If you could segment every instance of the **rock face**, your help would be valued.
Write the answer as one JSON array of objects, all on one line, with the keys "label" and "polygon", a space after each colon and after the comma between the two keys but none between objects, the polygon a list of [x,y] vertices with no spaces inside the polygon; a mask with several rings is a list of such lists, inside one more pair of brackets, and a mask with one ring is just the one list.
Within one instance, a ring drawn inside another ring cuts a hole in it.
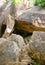
[{"label": "rock face", "polygon": [[38,32],[39,31],[35,32],[34,30],[32,37],[31,36],[32,40],[38,40],[36,39],[43,41],[45,41],[45,32],[40,32],[42,31]]},{"label": "rock face", "polygon": [[[0,65],[2,64],[2,65],[5,63],[12,62],[16,61],[16,60],[19,55],[20,49],[17,45],[16,42],[8,41],[3,41],[0,45]],[[3,62],[4,63],[2,63],[2,62]]]},{"label": "rock face", "polygon": [[0,65],[4,65],[2,64],[7,65],[5,64],[12,65],[10,64],[14,65],[12,64],[17,65],[23,65],[21,64],[26,65],[29,63],[31,63],[31,58],[29,57],[25,48],[25,45],[24,40],[20,35],[12,34],[11,36],[6,39],[2,38],[0,38],[1,42],[0,43]]},{"label": "rock face", "polygon": [[[2,64],[7,65],[25,65],[32,64],[33,65],[34,61],[35,60],[39,62],[40,64],[45,65],[45,38],[44,39],[43,34],[45,36],[45,32],[33,32],[33,34],[30,38],[30,36],[24,39],[23,38],[22,36],[15,34],[13,34],[6,39],[2,38],[0,38],[0,65],[4,65]],[[40,37],[37,36],[41,35],[40,36]],[[35,35],[36,33],[36,37]],[[40,38],[41,36],[41,40]]]},{"label": "rock face", "polygon": [[20,16],[16,17],[16,28],[19,30],[23,30],[29,32],[29,33],[35,31],[45,31],[45,9],[43,10],[44,9],[40,10],[42,9],[39,10],[39,8],[34,6],[35,7],[33,7],[22,14]]},{"label": "rock face", "polygon": [[3,36],[3,37],[7,38],[13,30],[15,23],[14,18],[10,15],[8,15],[4,23],[5,25],[6,23],[6,28],[4,33]]},{"label": "rock face", "polygon": [[45,64],[45,32],[33,32],[33,34],[31,38],[30,37],[30,36],[25,39],[26,43],[29,44],[29,47],[27,47],[31,49],[27,49],[30,51],[28,51],[30,55],[31,54],[33,59],[37,59],[37,60],[41,62],[39,63],[43,63],[44,62]]},{"label": "rock face", "polygon": [[8,40],[16,42],[19,47],[22,48],[25,44],[23,37],[19,35],[13,34],[7,38]]},{"label": "rock face", "polygon": [[[0,6],[0,38],[2,35],[1,34],[3,32],[1,30],[3,24],[4,24],[9,27],[12,25],[12,27],[11,28],[13,28],[14,25],[13,23],[14,23],[14,20],[13,19],[15,15],[15,7],[12,1],[11,2],[8,1],[8,2],[4,0],[3,2],[4,4],[2,4],[2,6]],[[9,24],[10,26],[8,26]],[[8,23],[7,23],[8,20]],[[5,21],[5,20],[7,20]],[[2,1],[1,1],[2,2]],[[10,15],[10,16],[9,16]],[[11,21],[11,22],[10,21]],[[9,22],[10,22],[10,23]],[[12,24],[11,23],[12,23]],[[11,25],[10,24],[11,24]],[[11,30],[12,31],[12,30]]]}]

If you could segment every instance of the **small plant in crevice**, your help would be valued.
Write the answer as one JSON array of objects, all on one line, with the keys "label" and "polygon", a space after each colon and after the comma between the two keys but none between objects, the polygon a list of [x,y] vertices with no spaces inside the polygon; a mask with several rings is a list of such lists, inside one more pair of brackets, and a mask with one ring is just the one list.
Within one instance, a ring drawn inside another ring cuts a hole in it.
[{"label": "small plant in crevice", "polygon": [[33,65],[40,65],[40,63],[38,62],[34,62]]}]

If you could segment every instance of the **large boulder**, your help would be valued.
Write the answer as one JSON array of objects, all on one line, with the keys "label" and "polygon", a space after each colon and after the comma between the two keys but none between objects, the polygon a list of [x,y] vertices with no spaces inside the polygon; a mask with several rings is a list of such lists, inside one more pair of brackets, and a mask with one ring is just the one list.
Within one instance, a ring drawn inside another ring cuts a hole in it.
[{"label": "large boulder", "polygon": [[[42,33],[42,35],[45,34],[44,32],[43,33],[42,32],[38,32],[39,35],[37,35],[38,36],[40,35],[41,39],[38,39],[38,37],[37,37],[37,39],[35,38],[35,36],[33,38],[34,32],[33,35],[31,37],[29,36],[25,38],[25,43],[24,40],[22,36],[16,34],[13,34],[7,38],[8,39],[0,38],[0,65],[3,65],[3,64],[6,65],[7,63],[8,65],[13,65],[14,64],[14,65],[23,65],[24,64],[24,65],[27,65],[32,63],[33,64],[35,62],[35,60],[40,63],[40,64],[45,65],[45,40],[44,40],[45,38],[43,39],[43,37],[39,33]],[[37,34],[37,32],[35,32]],[[33,59],[33,60],[32,60]]]},{"label": "large boulder", "polygon": [[22,36],[15,34],[13,34],[7,38],[8,40],[16,42],[19,47],[22,48],[25,44],[24,40]]},{"label": "large boulder", "polygon": [[0,38],[0,65],[4,65],[2,64],[7,65],[24,65],[31,64],[31,62],[32,62],[30,57],[28,55],[26,48],[25,49],[26,43],[25,45],[24,40],[22,36],[14,34],[11,35],[11,36],[6,39],[2,38]]},{"label": "large boulder", "polygon": [[[15,17],[15,6],[13,2],[14,1],[10,1],[4,0],[5,1],[0,1],[1,5],[0,3],[0,38],[2,35],[1,36],[2,30],[2,25],[4,25],[4,24],[8,27],[10,27],[12,25],[11,30],[11,32],[14,25],[13,22],[14,24],[14,20],[13,20]],[[8,24],[7,22],[8,20]],[[9,24],[10,26],[8,26]],[[9,15],[10,15],[10,16],[9,17]],[[5,22],[5,20],[6,20],[6,21]],[[11,21],[11,22],[10,23],[10,21]],[[3,29],[4,29],[4,28],[3,27]],[[5,35],[4,36],[5,38]]]},{"label": "large boulder", "polygon": [[34,31],[32,36],[31,39],[34,40],[38,40],[36,39],[40,40],[45,41],[45,32],[43,32],[39,31],[41,32],[36,31],[38,32]]},{"label": "large boulder", "polygon": [[25,37],[25,42],[28,44],[30,44],[25,48],[28,49],[28,52],[30,56],[34,59],[39,61],[42,65],[43,62],[45,65],[45,32],[34,32],[31,38],[29,35],[26,39]]},{"label": "large boulder", "polygon": [[21,30],[29,32],[29,33],[35,31],[45,31],[45,9],[41,9],[35,6],[33,7],[32,8],[27,10],[24,12],[22,12],[24,13],[19,16],[15,18],[16,22],[16,28],[19,30]]},{"label": "large boulder", "polygon": [[5,40],[6,41],[2,41],[0,44],[0,65],[7,64],[10,62],[20,61],[18,60],[19,58],[20,50],[21,50],[17,45],[17,43],[13,41],[9,41]]}]

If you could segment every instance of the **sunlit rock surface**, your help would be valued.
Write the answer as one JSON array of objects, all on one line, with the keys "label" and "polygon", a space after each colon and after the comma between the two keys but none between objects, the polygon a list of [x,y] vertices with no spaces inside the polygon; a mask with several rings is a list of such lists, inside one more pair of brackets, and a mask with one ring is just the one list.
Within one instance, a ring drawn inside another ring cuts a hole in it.
[{"label": "sunlit rock surface", "polygon": [[13,17],[9,14],[6,19],[4,23],[6,26],[6,28],[4,32],[3,37],[6,38],[11,34],[9,33],[12,33],[14,28],[15,22]]}]

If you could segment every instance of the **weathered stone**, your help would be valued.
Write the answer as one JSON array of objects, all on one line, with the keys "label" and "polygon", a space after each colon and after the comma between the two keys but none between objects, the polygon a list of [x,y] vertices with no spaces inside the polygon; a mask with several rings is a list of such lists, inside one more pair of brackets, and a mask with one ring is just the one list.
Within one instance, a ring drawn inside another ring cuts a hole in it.
[{"label": "weathered stone", "polygon": [[7,40],[4,38],[0,38],[0,44],[1,44],[5,41]]},{"label": "weathered stone", "polygon": [[8,15],[5,22],[3,23],[6,24],[6,29],[3,35],[3,37],[7,38],[13,30],[15,23],[15,22],[12,16],[10,15]]},{"label": "weathered stone", "polygon": [[0,65],[2,64],[3,65],[2,63],[6,63],[10,62],[19,61],[20,48],[18,47],[16,42],[8,41],[2,41],[4,42],[0,43]]},{"label": "weathered stone", "polygon": [[29,54],[32,58],[37,60],[41,62],[39,63],[45,62],[45,32],[34,32],[31,38],[29,35],[25,40],[26,44],[27,42],[27,47],[26,48]]},{"label": "weathered stone", "polygon": [[26,63],[27,65],[32,63],[32,60],[28,53],[28,50],[26,48],[27,45],[25,44],[22,48],[20,54],[20,58],[19,56],[20,61]]},{"label": "weathered stone", "polygon": [[7,38],[8,40],[16,42],[19,47],[22,48],[25,44],[23,37],[19,35],[13,34]]},{"label": "weathered stone", "polygon": [[[19,30],[23,30],[29,32],[29,33],[35,31],[45,31],[45,8],[44,10],[42,9],[39,10],[39,8],[34,6],[35,7],[33,7],[22,14],[20,16],[16,17],[16,28]],[[39,24],[38,25],[38,23],[39,23]]]},{"label": "weathered stone", "polygon": [[36,31],[38,32],[34,31],[32,36],[31,39],[34,40],[38,40],[36,39],[40,40],[45,41],[45,32],[43,32],[39,31],[41,32]]},{"label": "weathered stone", "polygon": [[[6,39],[2,38],[0,38],[0,65],[4,65],[2,64],[7,65],[27,65],[33,63],[33,60],[32,59],[36,60],[40,62],[40,64],[44,63],[44,65],[45,65],[45,38],[43,37],[45,34],[44,32],[38,32],[36,33],[37,32],[33,32],[33,35],[31,37],[29,36],[25,38],[25,43],[23,37],[19,35],[15,34],[13,34]],[[35,33],[36,35],[37,36],[41,35],[40,36],[38,39],[38,36],[36,40],[36,38],[34,34]],[[40,38],[41,36],[41,40]],[[40,33],[41,33],[42,34],[40,34]],[[44,34],[44,35],[43,36],[43,34]]]},{"label": "weathered stone", "polygon": [[0,27],[4,21],[4,20],[9,14],[12,15],[14,14],[14,10],[13,6],[14,6],[13,2],[10,2],[6,3],[0,7],[0,11],[1,9],[0,14]]},{"label": "weathered stone", "polygon": [[11,35],[11,36],[6,39],[2,38],[0,38],[0,42],[1,40],[0,45],[0,65],[26,65],[31,64],[32,60],[31,61],[31,57],[28,56],[28,53],[26,49],[26,44],[25,44],[22,36],[14,34]]},{"label": "weathered stone", "polygon": [[[14,23],[13,21],[14,21],[13,18],[15,18],[15,6],[14,3],[12,1],[10,2],[9,1],[7,2],[5,1],[5,3],[3,1],[4,5],[0,6],[0,38],[2,35],[1,34],[2,33],[2,29],[1,28],[2,28],[2,24],[5,24],[6,26],[10,27],[10,26],[7,25],[10,25],[10,23],[9,22],[11,21],[11,23]],[[13,24],[11,24],[12,26]],[[8,24],[7,21],[8,21]],[[13,26],[11,27],[12,28]],[[8,18],[8,17],[10,17]],[[5,20],[7,20],[5,21]],[[10,15],[10,16],[9,15]],[[10,19],[11,18],[11,19]],[[5,33],[6,34],[6,33]],[[4,36],[5,36],[5,35]],[[7,36],[8,36],[8,35]]]}]

